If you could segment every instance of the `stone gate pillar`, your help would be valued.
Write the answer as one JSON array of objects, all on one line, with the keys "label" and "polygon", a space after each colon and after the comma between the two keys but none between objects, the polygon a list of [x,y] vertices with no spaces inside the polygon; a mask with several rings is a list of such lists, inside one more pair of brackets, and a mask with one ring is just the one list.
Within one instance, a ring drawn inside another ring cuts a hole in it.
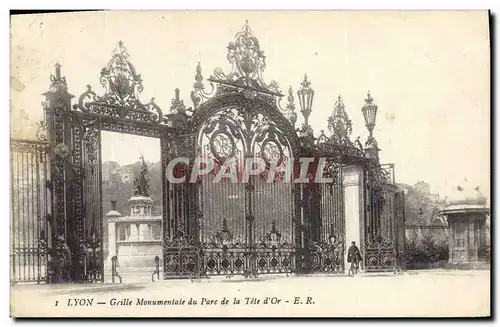
[{"label": "stone gate pillar", "polygon": [[350,246],[352,241],[354,241],[363,254],[364,249],[364,209],[363,174],[363,169],[358,166],[347,166],[343,168],[344,205],[345,229],[345,268],[347,273],[350,265],[347,262],[347,251]]}]

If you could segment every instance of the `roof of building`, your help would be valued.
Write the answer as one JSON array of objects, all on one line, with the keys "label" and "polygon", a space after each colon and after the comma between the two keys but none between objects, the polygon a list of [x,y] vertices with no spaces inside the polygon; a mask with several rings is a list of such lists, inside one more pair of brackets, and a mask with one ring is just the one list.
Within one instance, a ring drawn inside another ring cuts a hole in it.
[{"label": "roof of building", "polygon": [[108,217],[120,217],[121,215],[121,213],[116,210],[111,210],[105,215]]},{"label": "roof of building", "polygon": [[471,213],[469,212],[488,213],[489,209],[487,206],[487,200],[485,196],[480,191],[478,186],[474,186],[470,184],[466,179],[462,183],[451,190],[447,198],[448,205],[444,208],[443,213]]},{"label": "roof of building", "polygon": [[488,214],[490,210],[485,205],[463,204],[456,204],[454,205],[449,205],[445,207],[442,211],[443,214],[460,213],[479,213]]}]

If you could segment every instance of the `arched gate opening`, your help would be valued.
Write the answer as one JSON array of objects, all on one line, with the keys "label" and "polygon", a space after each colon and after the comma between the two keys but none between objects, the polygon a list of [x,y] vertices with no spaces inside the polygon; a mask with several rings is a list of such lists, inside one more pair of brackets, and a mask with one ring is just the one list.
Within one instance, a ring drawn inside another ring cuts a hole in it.
[{"label": "arched gate opening", "polygon": [[[268,175],[269,167],[273,165],[285,171],[298,150],[298,143],[290,123],[279,113],[277,108],[259,99],[248,99],[235,88],[233,94],[221,95],[202,105],[196,115],[205,116],[201,125],[192,127],[197,133],[198,156],[212,161],[216,164],[212,173],[202,177],[199,192],[201,213],[200,240],[203,248],[202,259],[204,270],[207,275],[228,274],[242,274],[246,276],[253,276],[264,273],[288,273],[295,270],[295,258],[296,238],[295,217],[301,213],[296,212],[294,189],[291,176]],[[245,165],[253,163],[255,158],[262,158],[266,164],[261,174],[245,176]],[[218,178],[217,173],[228,161],[232,162],[234,171],[233,177]]]}]

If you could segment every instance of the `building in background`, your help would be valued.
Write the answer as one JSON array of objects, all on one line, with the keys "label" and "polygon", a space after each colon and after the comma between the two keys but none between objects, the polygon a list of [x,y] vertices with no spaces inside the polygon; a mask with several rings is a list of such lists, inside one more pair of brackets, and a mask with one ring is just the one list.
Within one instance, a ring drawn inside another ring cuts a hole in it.
[{"label": "building in background", "polygon": [[479,187],[473,188],[465,182],[450,193],[449,202],[447,206],[438,214],[445,218],[449,227],[449,264],[454,265],[472,265],[474,268],[490,261],[490,251],[488,223],[487,221],[491,211],[487,205],[486,197],[479,191]]},{"label": "building in background", "polygon": [[121,167],[119,170],[120,177],[122,182],[125,183],[131,183],[134,179],[134,173],[133,169],[131,165],[129,165],[127,166]]},{"label": "building in background", "polygon": [[108,183],[112,181],[113,176],[119,174],[120,164],[115,161],[110,161],[106,162],[103,162],[101,168],[102,166],[102,182],[104,183]]},{"label": "building in background", "polygon": [[436,204],[440,202],[440,198],[439,194],[435,194],[431,193],[430,188],[430,184],[424,181],[419,181],[412,187],[414,187],[416,191],[417,191],[428,198],[431,204]]}]

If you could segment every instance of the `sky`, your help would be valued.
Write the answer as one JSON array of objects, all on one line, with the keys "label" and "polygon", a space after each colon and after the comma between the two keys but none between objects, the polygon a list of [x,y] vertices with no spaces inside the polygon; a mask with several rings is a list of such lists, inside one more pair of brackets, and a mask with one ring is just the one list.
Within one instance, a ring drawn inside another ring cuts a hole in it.
[{"label": "sky", "polygon": [[[123,41],[138,73],[142,74],[144,90],[141,97],[143,103],[148,103],[152,96],[165,114],[169,111],[175,88],[180,88],[180,94],[187,106],[192,106],[190,98],[197,62],[201,63],[204,77],[208,78],[216,67],[221,67],[227,74],[230,70],[226,47],[247,20],[266,57],[265,81],[276,80],[284,94],[291,85],[296,92],[306,72],[315,92],[312,114],[309,120],[317,136],[326,126],[326,119],[332,112],[336,98],[341,95],[353,125],[352,140],[359,136],[364,141],[368,135],[361,110],[368,89],[379,109],[374,134],[379,143],[381,162],[395,164],[397,182],[412,184],[423,179],[430,184],[432,192],[445,196],[466,178],[470,184],[477,185],[488,196],[490,191],[490,71],[488,17],[486,12],[431,11],[423,12],[328,12],[324,11],[290,12],[194,12],[113,12],[13,16],[11,22],[11,137],[35,138],[36,122],[42,118],[41,94],[49,88],[49,75],[54,72],[55,62],[60,63],[71,93],[78,97],[89,83],[99,95],[104,91],[99,82],[99,72],[107,63],[119,40]],[[105,136],[103,140],[103,152],[110,159],[125,163],[135,162],[141,153],[150,161],[160,160],[159,143],[138,138]]]},{"label": "sky", "polygon": [[[161,144],[158,138],[138,136],[138,135],[127,134],[105,131],[101,132],[101,145],[102,143],[101,153],[103,162],[110,161],[117,161],[121,166],[135,163],[139,161],[142,155],[146,161],[155,163],[161,161]],[[122,150],[126,148],[126,152]]]}]

